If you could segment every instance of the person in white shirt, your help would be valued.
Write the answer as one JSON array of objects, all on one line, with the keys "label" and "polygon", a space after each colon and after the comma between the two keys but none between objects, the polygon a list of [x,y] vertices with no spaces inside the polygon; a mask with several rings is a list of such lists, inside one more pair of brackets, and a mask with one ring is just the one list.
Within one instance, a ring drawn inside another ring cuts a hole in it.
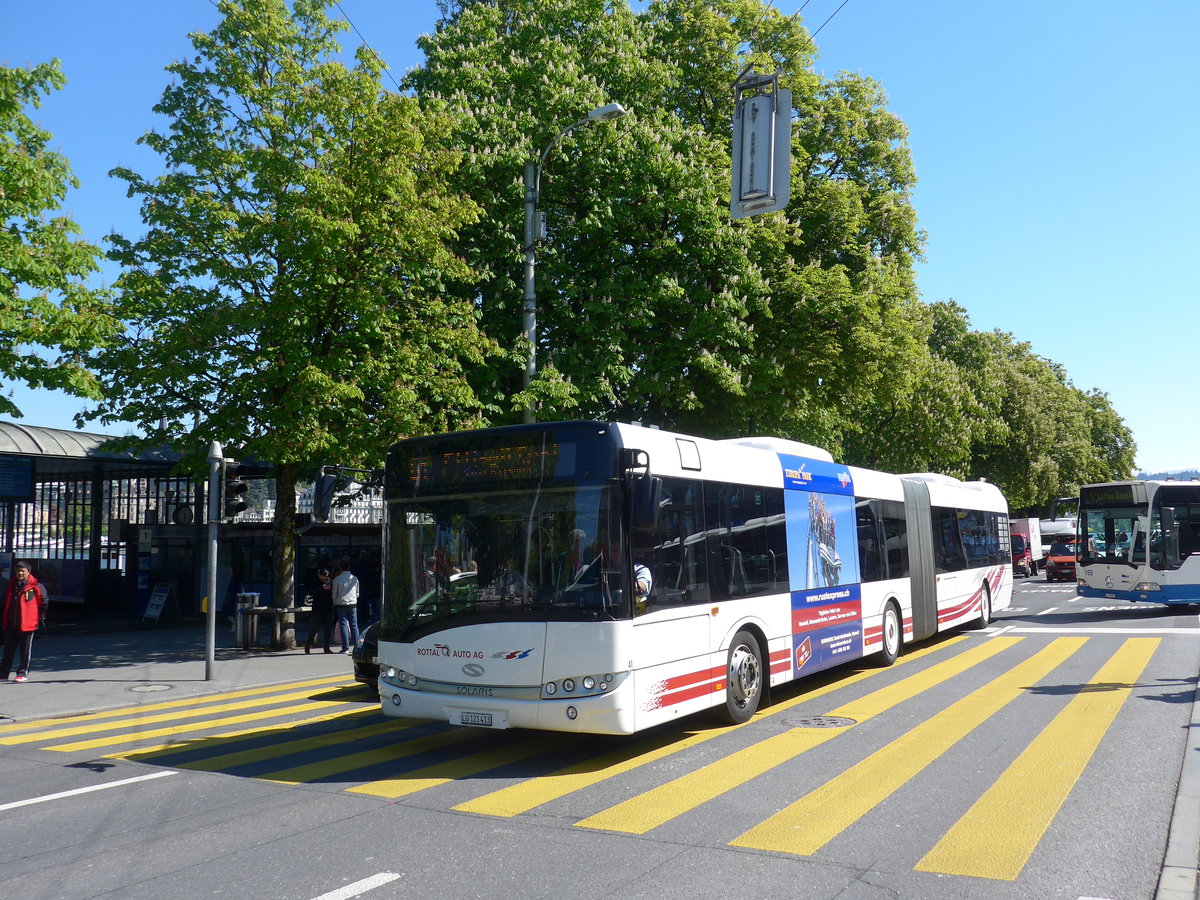
[{"label": "person in white shirt", "polygon": [[350,570],[350,561],[344,558],[339,564],[337,573],[332,582],[333,605],[337,618],[337,633],[342,645],[339,653],[346,653],[357,644],[359,637],[357,621],[357,606],[360,590],[359,580]]}]

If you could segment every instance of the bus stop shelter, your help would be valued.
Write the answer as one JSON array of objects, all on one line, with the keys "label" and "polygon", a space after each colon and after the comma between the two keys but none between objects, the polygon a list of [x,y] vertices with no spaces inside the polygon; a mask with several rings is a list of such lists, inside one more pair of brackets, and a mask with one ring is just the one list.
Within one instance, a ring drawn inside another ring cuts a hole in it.
[{"label": "bus stop shelter", "polygon": [[[202,487],[189,477],[172,474],[179,457],[167,449],[118,450],[111,436],[0,421],[0,569],[7,576],[15,559],[29,559],[55,603],[74,604],[87,613],[139,614],[156,584],[167,583],[182,608],[194,607],[196,542],[202,523]],[[166,550],[155,570],[152,549]]]}]

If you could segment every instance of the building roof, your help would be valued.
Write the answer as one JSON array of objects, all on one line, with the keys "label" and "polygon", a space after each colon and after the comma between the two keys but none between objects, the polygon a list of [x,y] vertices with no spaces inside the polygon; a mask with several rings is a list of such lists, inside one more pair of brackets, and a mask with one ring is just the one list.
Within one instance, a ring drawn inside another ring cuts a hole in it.
[{"label": "building roof", "polygon": [[166,474],[179,459],[179,455],[170,449],[162,447],[135,450],[121,449],[111,446],[120,439],[107,435],[20,424],[0,420],[0,457],[24,457],[33,459],[35,481],[76,476],[90,476],[98,473],[108,477]]}]

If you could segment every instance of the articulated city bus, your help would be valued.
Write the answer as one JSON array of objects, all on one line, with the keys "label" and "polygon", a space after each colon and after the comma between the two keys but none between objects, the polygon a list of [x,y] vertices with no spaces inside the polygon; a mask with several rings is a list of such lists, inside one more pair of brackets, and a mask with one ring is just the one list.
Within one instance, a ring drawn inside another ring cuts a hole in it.
[{"label": "articulated city bus", "polygon": [[1006,499],[994,485],[933,475],[891,475],[836,463],[817,447],[771,438],[714,441],[626,424],[570,422],[480,430],[404,441],[389,452],[385,482],[385,601],[379,633],[380,697],[385,714],[496,728],[516,727],[624,735],[710,708],[732,723],[747,722],[772,687],[872,653],[889,665],[909,642],[961,625],[987,625],[993,610],[1009,606],[1012,586]]},{"label": "articulated city bus", "polygon": [[1130,481],[1088,485],[1080,487],[1078,528],[1079,534],[1076,542],[1078,589],[1080,596],[1166,604],[1200,604],[1200,482],[1152,481]]}]

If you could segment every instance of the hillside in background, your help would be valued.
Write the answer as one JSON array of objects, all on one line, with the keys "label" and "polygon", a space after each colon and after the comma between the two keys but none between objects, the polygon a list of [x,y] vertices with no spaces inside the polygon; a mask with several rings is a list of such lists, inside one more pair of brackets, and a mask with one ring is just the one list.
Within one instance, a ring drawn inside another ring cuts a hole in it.
[{"label": "hillside in background", "polygon": [[1139,472],[1137,476],[1137,480],[1166,480],[1170,479],[1183,481],[1190,480],[1200,480],[1200,470],[1196,469],[1186,469],[1167,472],[1151,473]]}]

